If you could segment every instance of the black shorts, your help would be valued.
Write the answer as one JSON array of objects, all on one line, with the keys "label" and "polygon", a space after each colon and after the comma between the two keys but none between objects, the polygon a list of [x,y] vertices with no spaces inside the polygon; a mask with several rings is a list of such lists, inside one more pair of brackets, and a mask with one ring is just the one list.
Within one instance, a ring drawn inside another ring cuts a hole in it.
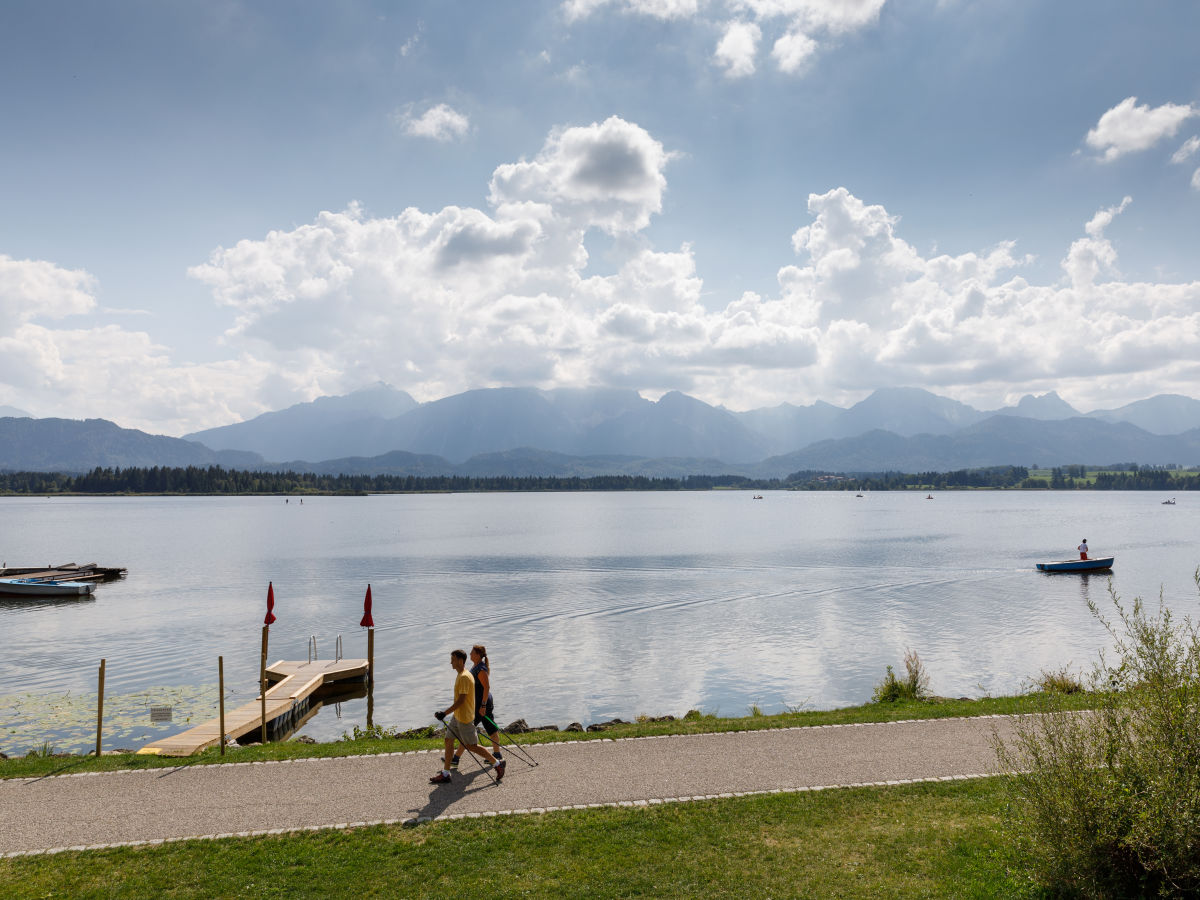
[{"label": "black shorts", "polygon": [[474,721],[476,725],[482,724],[485,730],[489,736],[496,734],[499,730],[494,719],[494,712],[493,699],[489,696],[486,706],[486,714],[476,714]]}]

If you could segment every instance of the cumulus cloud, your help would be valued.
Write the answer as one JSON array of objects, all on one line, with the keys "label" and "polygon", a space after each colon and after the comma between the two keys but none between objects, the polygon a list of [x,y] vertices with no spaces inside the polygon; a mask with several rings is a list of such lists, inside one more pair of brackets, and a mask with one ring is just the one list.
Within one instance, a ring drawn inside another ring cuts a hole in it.
[{"label": "cumulus cloud", "polygon": [[[147,334],[111,325],[71,329],[64,317],[94,309],[92,277],[45,262],[0,259],[0,386],[0,400],[43,414],[100,415],[150,430],[183,433],[384,379],[426,401],[471,388],[508,385],[632,387],[654,393],[676,388],[737,409],[817,398],[843,403],[883,384],[914,385],[985,405],[1012,394],[1054,388],[1084,398],[1105,390],[1115,403],[1162,392],[1192,393],[1200,342],[1200,283],[1139,283],[1122,280],[1112,225],[1131,202],[1128,197],[1093,214],[1063,256],[1061,280],[1035,285],[1023,273],[1030,261],[1012,240],[958,255],[923,253],[905,239],[898,214],[840,187],[810,195],[796,213],[791,258],[780,259],[773,291],[720,299],[703,290],[702,266],[691,245],[654,248],[645,231],[662,207],[671,152],[637,124],[616,118],[553,131],[535,157],[495,167],[485,208],[406,209],[393,216],[369,217],[357,205],[316,215],[312,222],[219,248],[189,272],[229,314],[225,360],[203,365],[182,364]],[[585,239],[592,228],[618,236],[604,275],[591,271]]]},{"label": "cumulus cloud", "polygon": [[761,38],[761,29],[752,22],[734,21],[727,24],[725,31],[715,50],[714,58],[718,65],[724,68],[727,76],[731,78],[742,78],[753,74],[755,70],[755,59],[758,43]]},{"label": "cumulus cloud", "polygon": [[88,313],[97,305],[93,295],[95,284],[93,276],[82,270],[66,270],[46,261],[34,260],[18,260],[0,253],[0,336],[11,334],[22,324],[41,318],[60,319],[68,315]]},{"label": "cumulus cloud", "polygon": [[818,47],[817,42],[802,32],[796,31],[787,33],[776,41],[772,51],[772,55],[781,71],[791,74],[801,71],[814,55]]},{"label": "cumulus cloud", "polygon": [[663,171],[671,155],[641,127],[614,116],[601,123],[553,132],[535,160],[502,165],[495,170],[491,183],[490,202],[502,211],[524,209],[528,215],[539,215],[529,206],[546,205],[559,215],[583,227],[597,226],[610,233],[642,230],[649,224],[650,216],[660,211],[667,182]]},{"label": "cumulus cloud", "polygon": [[464,138],[470,131],[469,117],[442,103],[432,107],[419,117],[413,115],[410,109],[397,117],[405,133],[411,136],[428,138],[440,142],[448,142]]},{"label": "cumulus cloud", "polygon": [[1074,241],[1062,265],[1074,287],[1084,287],[1091,285],[1101,273],[1116,275],[1116,251],[1111,242],[1104,237],[1104,231],[1129,204],[1133,198],[1126,196],[1119,205],[1098,211],[1084,227],[1087,237]]},{"label": "cumulus cloud", "polygon": [[1088,131],[1085,140],[1088,146],[1100,153],[1103,161],[1110,162],[1130,153],[1146,150],[1163,140],[1174,136],[1183,123],[1200,112],[1194,106],[1169,103],[1153,108],[1147,104],[1137,105],[1137,98],[1132,95],[1104,113],[1095,127]]},{"label": "cumulus cloud", "polygon": [[566,0],[561,7],[568,22],[579,22],[607,8],[615,8],[624,14],[641,15],[663,20],[691,20],[708,29],[711,16],[721,21],[719,38],[711,60],[731,78],[745,78],[756,73],[758,46],[765,33],[773,39],[771,56],[780,72],[796,75],[805,72],[821,47],[876,23],[887,0],[714,0],[703,12],[697,0]]},{"label": "cumulus cloud", "polygon": [[724,303],[706,302],[693,248],[659,250],[635,243],[611,275],[589,275],[583,236],[591,228],[637,235],[661,208],[669,152],[635,124],[614,117],[602,123],[555,131],[534,159],[497,167],[491,182],[490,211],[449,207],[431,214],[409,209],[394,218],[366,219],[356,210],[322,214],[313,224],[222,250],[192,272],[239,315],[227,339],[255,358],[266,358],[304,384],[303,368],[319,361],[329,369],[313,379],[350,381],[383,378],[427,399],[472,387],[506,384],[618,384],[654,391],[676,388],[739,408],[795,396],[837,398],[890,383],[919,385],[954,395],[1037,388],[1052,380],[1064,392],[1094,388],[1108,378],[1158,380],[1152,393],[1182,385],[1200,349],[1200,285],[1131,284],[1119,280],[1116,248],[1105,231],[1131,200],[1098,210],[1062,259],[1063,283],[1034,286],[1019,274],[1030,261],[1011,241],[966,254],[925,256],[901,236],[898,216],[842,187],[810,196],[791,241],[798,260],[779,269],[775,296],[748,293]]}]

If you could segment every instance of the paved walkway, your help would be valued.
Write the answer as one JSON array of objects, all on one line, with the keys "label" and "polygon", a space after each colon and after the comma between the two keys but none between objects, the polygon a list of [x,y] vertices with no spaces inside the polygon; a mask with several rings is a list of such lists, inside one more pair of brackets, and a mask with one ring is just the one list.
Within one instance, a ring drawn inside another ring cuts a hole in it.
[{"label": "paved walkway", "polygon": [[531,767],[509,752],[507,773],[499,786],[467,756],[450,785],[432,786],[427,777],[440,770],[440,754],[432,751],[285,762],[182,766],[165,769],[0,780],[0,856],[181,840],[497,814],[525,813],[592,805],[642,806],[719,796],[977,777],[999,771],[991,743],[993,735],[1012,736],[1012,719],[998,716],[860,725],[828,726],[701,735],[583,741],[530,746],[529,753],[539,765]]}]

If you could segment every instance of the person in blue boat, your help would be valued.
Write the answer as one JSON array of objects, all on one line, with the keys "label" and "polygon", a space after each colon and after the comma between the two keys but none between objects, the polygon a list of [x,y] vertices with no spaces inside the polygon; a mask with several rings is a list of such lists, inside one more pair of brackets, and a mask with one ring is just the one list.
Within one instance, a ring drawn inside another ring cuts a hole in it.
[{"label": "person in blue boat", "polygon": [[1088,550],[1087,539],[1084,538],[1078,548],[1081,560],[1088,560]]},{"label": "person in blue boat", "polygon": [[[503,758],[496,736],[499,730],[494,719],[494,701],[490,686],[490,667],[485,646],[481,644],[477,644],[472,647],[470,658],[472,664],[470,672],[474,680],[476,712],[474,722],[475,727],[482,724],[491,742],[493,756],[498,760]],[[461,752],[456,752],[451,762],[451,769],[457,768],[461,756]]]}]

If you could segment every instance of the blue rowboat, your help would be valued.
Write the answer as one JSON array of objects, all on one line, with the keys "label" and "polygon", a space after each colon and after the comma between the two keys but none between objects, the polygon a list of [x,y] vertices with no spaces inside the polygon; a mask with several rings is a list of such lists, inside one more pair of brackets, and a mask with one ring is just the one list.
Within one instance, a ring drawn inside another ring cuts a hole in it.
[{"label": "blue rowboat", "polygon": [[1037,563],[1036,568],[1041,571],[1050,572],[1084,572],[1106,570],[1113,566],[1115,556],[1097,558],[1066,560],[1057,562]]},{"label": "blue rowboat", "polygon": [[90,595],[95,589],[96,585],[91,582],[64,582],[48,580],[28,579],[0,579],[0,594],[46,596],[83,596]]}]

